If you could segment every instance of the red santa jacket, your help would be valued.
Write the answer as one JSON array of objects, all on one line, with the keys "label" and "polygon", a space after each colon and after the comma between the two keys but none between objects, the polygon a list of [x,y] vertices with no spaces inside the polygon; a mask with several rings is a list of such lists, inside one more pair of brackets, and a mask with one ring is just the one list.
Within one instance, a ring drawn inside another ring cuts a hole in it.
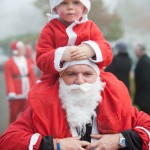
[{"label": "red santa jacket", "polygon": [[[104,38],[100,30],[99,29],[92,21],[88,20],[84,22],[75,24],[74,26],[70,26],[66,28],[58,19],[54,19],[47,23],[40,35],[36,48],[37,55],[36,56],[37,66],[45,73],[57,74],[58,69],[56,66],[57,61],[59,66],[61,56],[62,54],[61,50],[64,50],[65,47],[69,45],[79,45],[82,43],[86,43],[90,45],[94,50],[96,54],[96,58],[97,57],[95,62],[98,63],[99,67],[102,68],[105,66],[107,66],[111,63],[112,59],[112,51],[110,46],[106,40]],[[57,51],[60,47],[60,51],[56,53],[56,49]]]},{"label": "red santa jacket", "polygon": [[[7,91],[7,95],[10,95],[8,94],[12,93],[16,94],[14,98],[20,97],[25,98],[24,95],[26,93],[22,93],[26,90],[29,90],[34,83],[35,83],[36,79],[32,65],[30,61],[26,58],[22,56],[23,57],[25,62],[24,66],[26,69],[25,68],[25,73],[21,73],[20,68],[15,62],[13,57],[10,58],[5,64],[4,69],[6,84]],[[25,83],[25,85],[30,85],[25,87],[24,86],[23,80],[22,80],[25,76],[27,80],[24,82],[28,82],[29,83]],[[23,88],[26,88],[24,90],[23,92]]]},{"label": "red santa jacket", "polygon": [[[32,107],[25,111],[18,120],[9,126],[5,133],[1,136],[0,141],[0,149],[8,150],[12,149],[23,150],[27,150],[31,141],[32,137],[38,133],[39,135],[34,144],[34,150],[38,150],[42,137],[43,136],[52,136],[55,138],[63,138],[72,136],[70,132],[69,126],[66,119],[66,113],[62,106],[60,101],[58,97],[58,87],[59,89],[58,81],[54,86],[50,86],[49,80],[45,80],[33,88],[32,89],[29,94],[29,101]],[[150,131],[150,116],[142,112],[138,112],[136,108],[131,105],[131,101],[127,90],[123,83],[117,80],[114,81],[111,74],[107,73],[107,78],[112,78],[111,84],[107,85],[102,93],[102,102],[99,104],[97,114],[97,125],[99,133],[105,134],[110,133],[118,133],[128,129],[132,129],[137,132],[142,139],[143,143],[142,144],[142,150],[148,150],[149,138],[147,134],[143,129]],[[115,85],[118,90],[114,89]],[[139,126],[139,128],[136,127]]]}]

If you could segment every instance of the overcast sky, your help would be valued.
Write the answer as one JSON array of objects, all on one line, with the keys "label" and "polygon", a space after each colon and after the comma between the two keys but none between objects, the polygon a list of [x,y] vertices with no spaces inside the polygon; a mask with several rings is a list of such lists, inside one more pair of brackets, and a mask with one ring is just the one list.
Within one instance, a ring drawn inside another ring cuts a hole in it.
[{"label": "overcast sky", "polygon": [[29,32],[33,32],[40,31],[44,24],[44,22],[46,18],[46,16],[44,17],[42,16],[42,12],[33,5],[33,2],[36,0],[0,0],[0,40],[13,35],[26,33]]},{"label": "overcast sky", "polygon": [[[47,18],[43,16],[41,10],[35,7],[33,3],[36,1],[34,0],[0,0],[0,40],[1,40],[13,35],[22,34],[30,32],[37,32],[41,31],[42,28],[45,23]],[[105,3],[106,7],[109,7],[110,13],[113,11],[117,4],[117,1],[119,0],[103,0]]]},{"label": "overcast sky", "polygon": [[120,0],[103,0],[104,4],[108,9],[109,12],[112,13],[113,13],[116,8],[118,4],[118,1]]}]

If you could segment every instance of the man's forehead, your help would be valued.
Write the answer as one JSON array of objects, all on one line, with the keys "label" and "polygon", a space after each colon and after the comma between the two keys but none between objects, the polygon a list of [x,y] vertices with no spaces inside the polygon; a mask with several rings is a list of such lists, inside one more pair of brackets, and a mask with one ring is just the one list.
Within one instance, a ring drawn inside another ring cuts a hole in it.
[{"label": "man's forehead", "polygon": [[83,64],[80,65],[79,63],[78,65],[74,65],[67,68],[65,72],[95,72],[95,70],[91,67],[87,65]]}]

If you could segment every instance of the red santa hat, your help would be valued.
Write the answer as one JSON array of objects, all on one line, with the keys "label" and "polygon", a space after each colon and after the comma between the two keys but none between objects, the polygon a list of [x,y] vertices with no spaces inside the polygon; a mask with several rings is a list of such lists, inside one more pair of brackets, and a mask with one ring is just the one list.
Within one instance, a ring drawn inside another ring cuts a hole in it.
[{"label": "red santa hat", "polygon": [[83,65],[87,65],[91,67],[92,69],[93,67],[93,70],[97,73],[98,77],[100,74],[100,70],[98,66],[92,61],[88,59],[84,60],[75,61],[65,62],[62,67],[63,67],[63,68],[60,73],[60,77],[66,69],[74,65],[80,65],[78,64]]},{"label": "red santa hat", "polygon": [[[54,8],[60,4],[60,3],[64,1],[65,0],[50,0],[50,4],[51,12],[52,15],[56,15],[56,11],[55,13]],[[91,5],[90,0],[79,0],[82,2],[86,9],[85,14],[88,14],[89,10],[90,12]]]},{"label": "red santa hat", "polygon": [[16,55],[18,54],[18,47],[23,46],[24,46],[24,43],[21,41],[13,41],[12,43],[11,41],[10,47],[12,51],[13,54]]},{"label": "red santa hat", "polygon": [[10,47],[12,51],[18,49],[16,47],[16,43],[18,42],[14,41],[16,42],[11,42],[10,45]]}]

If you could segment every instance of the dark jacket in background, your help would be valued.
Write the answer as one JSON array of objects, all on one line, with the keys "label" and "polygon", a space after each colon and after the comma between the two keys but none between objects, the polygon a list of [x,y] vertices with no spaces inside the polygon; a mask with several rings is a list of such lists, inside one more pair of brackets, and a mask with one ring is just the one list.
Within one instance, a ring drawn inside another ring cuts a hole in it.
[{"label": "dark jacket in background", "polygon": [[128,54],[127,52],[121,52],[117,54],[114,58],[112,62],[105,70],[105,71],[113,73],[117,78],[123,82],[124,82],[124,83],[127,87],[129,90],[129,74],[131,69],[132,63],[131,59]]},{"label": "dark jacket in background", "polygon": [[147,55],[143,55],[145,56],[142,56],[139,60],[135,69],[135,84],[136,88],[135,95],[134,103],[139,106],[144,108],[146,107],[150,109],[150,59]]}]

